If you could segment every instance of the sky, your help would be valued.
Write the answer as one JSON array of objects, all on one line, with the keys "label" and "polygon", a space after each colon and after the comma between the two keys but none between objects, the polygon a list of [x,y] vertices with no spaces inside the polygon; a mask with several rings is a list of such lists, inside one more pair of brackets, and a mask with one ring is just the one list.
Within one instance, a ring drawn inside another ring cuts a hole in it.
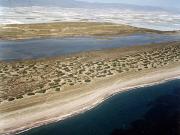
[{"label": "sky", "polygon": [[143,5],[154,6],[163,7],[176,8],[180,9],[180,0],[78,0],[81,1],[96,2],[111,3],[121,3],[130,4]]}]

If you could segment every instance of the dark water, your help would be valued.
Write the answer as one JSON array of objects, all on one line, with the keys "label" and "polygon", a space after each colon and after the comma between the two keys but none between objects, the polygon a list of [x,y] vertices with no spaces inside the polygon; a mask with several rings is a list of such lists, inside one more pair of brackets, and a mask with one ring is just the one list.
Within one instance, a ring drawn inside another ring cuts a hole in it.
[{"label": "dark water", "polygon": [[95,50],[99,50],[107,48],[115,48],[131,46],[136,45],[141,45],[146,44],[163,42],[172,41],[180,41],[180,35],[168,35],[148,34],[145,34],[141,35],[136,35],[126,36],[116,37],[112,37],[109,39],[96,39],[92,37],[76,38],[53,39],[35,39],[31,40],[15,41],[0,41],[0,60],[19,60],[24,59],[39,58],[50,57],[68,54],[80,52],[85,51]]},{"label": "dark water", "polygon": [[174,80],[165,83],[153,86],[135,89],[128,92],[121,93],[114,96],[109,99],[93,109],[89,111],[79,115],[67,119],[63,121],[36,128],[26,132],[20,135],[180,135],[180,88],[180,80]]}]

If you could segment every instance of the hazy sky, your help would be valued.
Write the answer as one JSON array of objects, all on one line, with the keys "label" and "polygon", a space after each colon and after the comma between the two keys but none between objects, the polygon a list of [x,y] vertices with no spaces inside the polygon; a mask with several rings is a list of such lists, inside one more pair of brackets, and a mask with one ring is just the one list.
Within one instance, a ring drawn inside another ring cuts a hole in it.
[{"label": "hazy sky", "polygon": [[180,0],[78,0],[81,1],[95,2],[99,2],[114,3],[112,2],[119,3],[125,3],[129,4],[144,5],[156,6],[163,7],[170,7],[174,8],[172,7],[180,8]]}]

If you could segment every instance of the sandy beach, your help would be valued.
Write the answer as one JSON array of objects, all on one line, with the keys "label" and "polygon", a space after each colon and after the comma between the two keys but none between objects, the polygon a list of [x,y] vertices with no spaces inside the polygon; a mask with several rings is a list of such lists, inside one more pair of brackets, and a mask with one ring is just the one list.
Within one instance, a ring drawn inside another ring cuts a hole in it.
[{"label": "sandy beach", "polygon": [[[1,113],[0,120],[1,118],[1,125],[0,123],[1,130],[1,134],[12,134],[16,132],[16,133],[35,127],[54,122],[65,119],[66,118],[76,114],[81,113],[90,109],[94,107],[106,99],[114,94],[128,90],[133,90],[132,88],[142,87],[147,85],[151,85],[172,79],[174,79],[180,77],[180,66],[176,66],[178,67],[173,67],[168,69],[164,69],[160,71],[156,71],[148,73],[140,77],[139,75],[128,76],[122,80],[114,82],[111,86],[106,86],[98,88],[88,92],[79,93],[74,95],[67,98],[62,99],[53,101],[47,101],[40,105],[38,105],[23,109],[6,113]],[[39,98],[37,97],[39,96],[35,97],[33,98]],[[45,97],[43,98],[47,98],[49,97]],[[28,100],[28,97],[27,99],[24,100]]]},{"label": "sandy beach", "polygon": [[[101,62],[105,59],[105,63],[102,63],[106,66],[112,62],[116,62],[117,58],[121,58],[123,63],[123,59],[126,55],[127,60],[141,68],[134,67],[130,64],[126,63],[130,67],[126,70],[127,66],[119,73],[119,69],[113,68],[108,69],[114,74],[100,76],[102,77],[94,77],[90,74],[93,78],[86,79],[85,83],[75,85],[71,86],[72,82],[67,85],[63,86],[64,88],[57,93],[58,87],[54,90],[53,89],[54,87],[44,93],[40,93],[32,94],[32,93],[36,91],[31,91],[31,94],[26,94],[21,98],[16,100],[10,96],[11,98],[7,97],[9,96],[2,87],[7,85],[8,79],[4,73],[4,78],[1,78],[2,83],[1,87],[1,91],[0,118],[0,134],[12,134],[17,133],[36,127],[46,124],[62,120],[73,115],[79,114],[92,108],[96,106],[108,98],[117,93],[122,92],[129,90],[133,90],[133,88],[142,87],[159,83],[180,77],[180,72],[179,49],[179,42],[174,43],[165,43],[153,45],[135,47],[120,49],[115,49],[102,51],[98,51],[79,54],[63,58],[45,59],[36,61],[36,66],[40,63],[39,67],[48,63],[54,65],[53,61],[54,62],[60,61],[65,64],[64,59],[68,59],[68,61],[74,60],[74,56],[84,56],[84,60],[79,61],[82,67],[84,63],[89,68],[88,72],[92,66],[97,67],[98,63],[94,65],[90,62],[96,60]],[[9,88],[12,93],[16,91],[16,94],[20,94],[27,83],[22,83],[28,81],[29,74],[27,74],[24,77],[21,85],[18,85],[19,93],[18,92],[15,87],[16,83],[11,80],[12,85],[9,82],[9,86],[14,86],[14,89],[7,87],[6,90]],[[1,69],[10,66],[10,67],[15,65],[22,64],[26,67],[26,63],[29,65],[30,61],[21,61],[19,62],[12,62],[10,63],[2,62],[3,67],[2,65]],[[135,60],[133,61],[131,57],[135,58],[139,54],[143,54],[142,56],[145,62],[148,60],[152,62],[147,65],[141,64],[137,64]],[[152,65],[153,62],[151,57],[156,55],[152,55],[151,52],[155,53],[161,58],[163,58],[162,63],[157,64],[157,66]],[[52,71],[48,69],[48,71],[53,73],[55,69],[51,65]],[[48,78],[55,77],[51,73]],[[27,73],[28,73],[32,70],[26,68]],[[162,54],[155,52],[155,50],[160,51]],[[38,89],[38,87],[30,86],[35,89]],[[88,62],[92,64],[92,65],[87,65]],[[101,71],[98,67],[98,72],[102,72]],[[89,60],[87,63],[87,56]],[[37,72],[42,70],[38,69]],[[164,53],[168,50],[168,53]],[[106,69],[102,69],[103,72]],[[65,63],[68,65],[70,63]],[[84,69],[87,71],[87,68]],[[108,52],[108,56],[106,55]],[[93,56],[93,58],[89,58]],[[6,71],[5,73],[10,71]]]}]

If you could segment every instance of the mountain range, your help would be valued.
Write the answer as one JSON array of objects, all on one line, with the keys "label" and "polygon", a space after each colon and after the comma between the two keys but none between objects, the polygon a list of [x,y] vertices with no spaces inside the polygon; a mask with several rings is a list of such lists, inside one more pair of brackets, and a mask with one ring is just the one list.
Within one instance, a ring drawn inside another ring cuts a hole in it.
[{"label": "mountain range", "polygon": [[146,6],[140,6],[127,4],[107,3],[109,4],[105,3],[91,3],[79,1],[71,0],[0,0],[0,6],[7,7],[15,7],[28,6],[26,7],[31,6],[52,6],[69,7],[87,7],[85,8],[92,7],[90,8],[95,7],[93,8],[98,7],[103,7],[101,8],[111,7],[116,8],[114,7],[121,8],[134,8],[151,9],[160,9],[156,7]]}]

